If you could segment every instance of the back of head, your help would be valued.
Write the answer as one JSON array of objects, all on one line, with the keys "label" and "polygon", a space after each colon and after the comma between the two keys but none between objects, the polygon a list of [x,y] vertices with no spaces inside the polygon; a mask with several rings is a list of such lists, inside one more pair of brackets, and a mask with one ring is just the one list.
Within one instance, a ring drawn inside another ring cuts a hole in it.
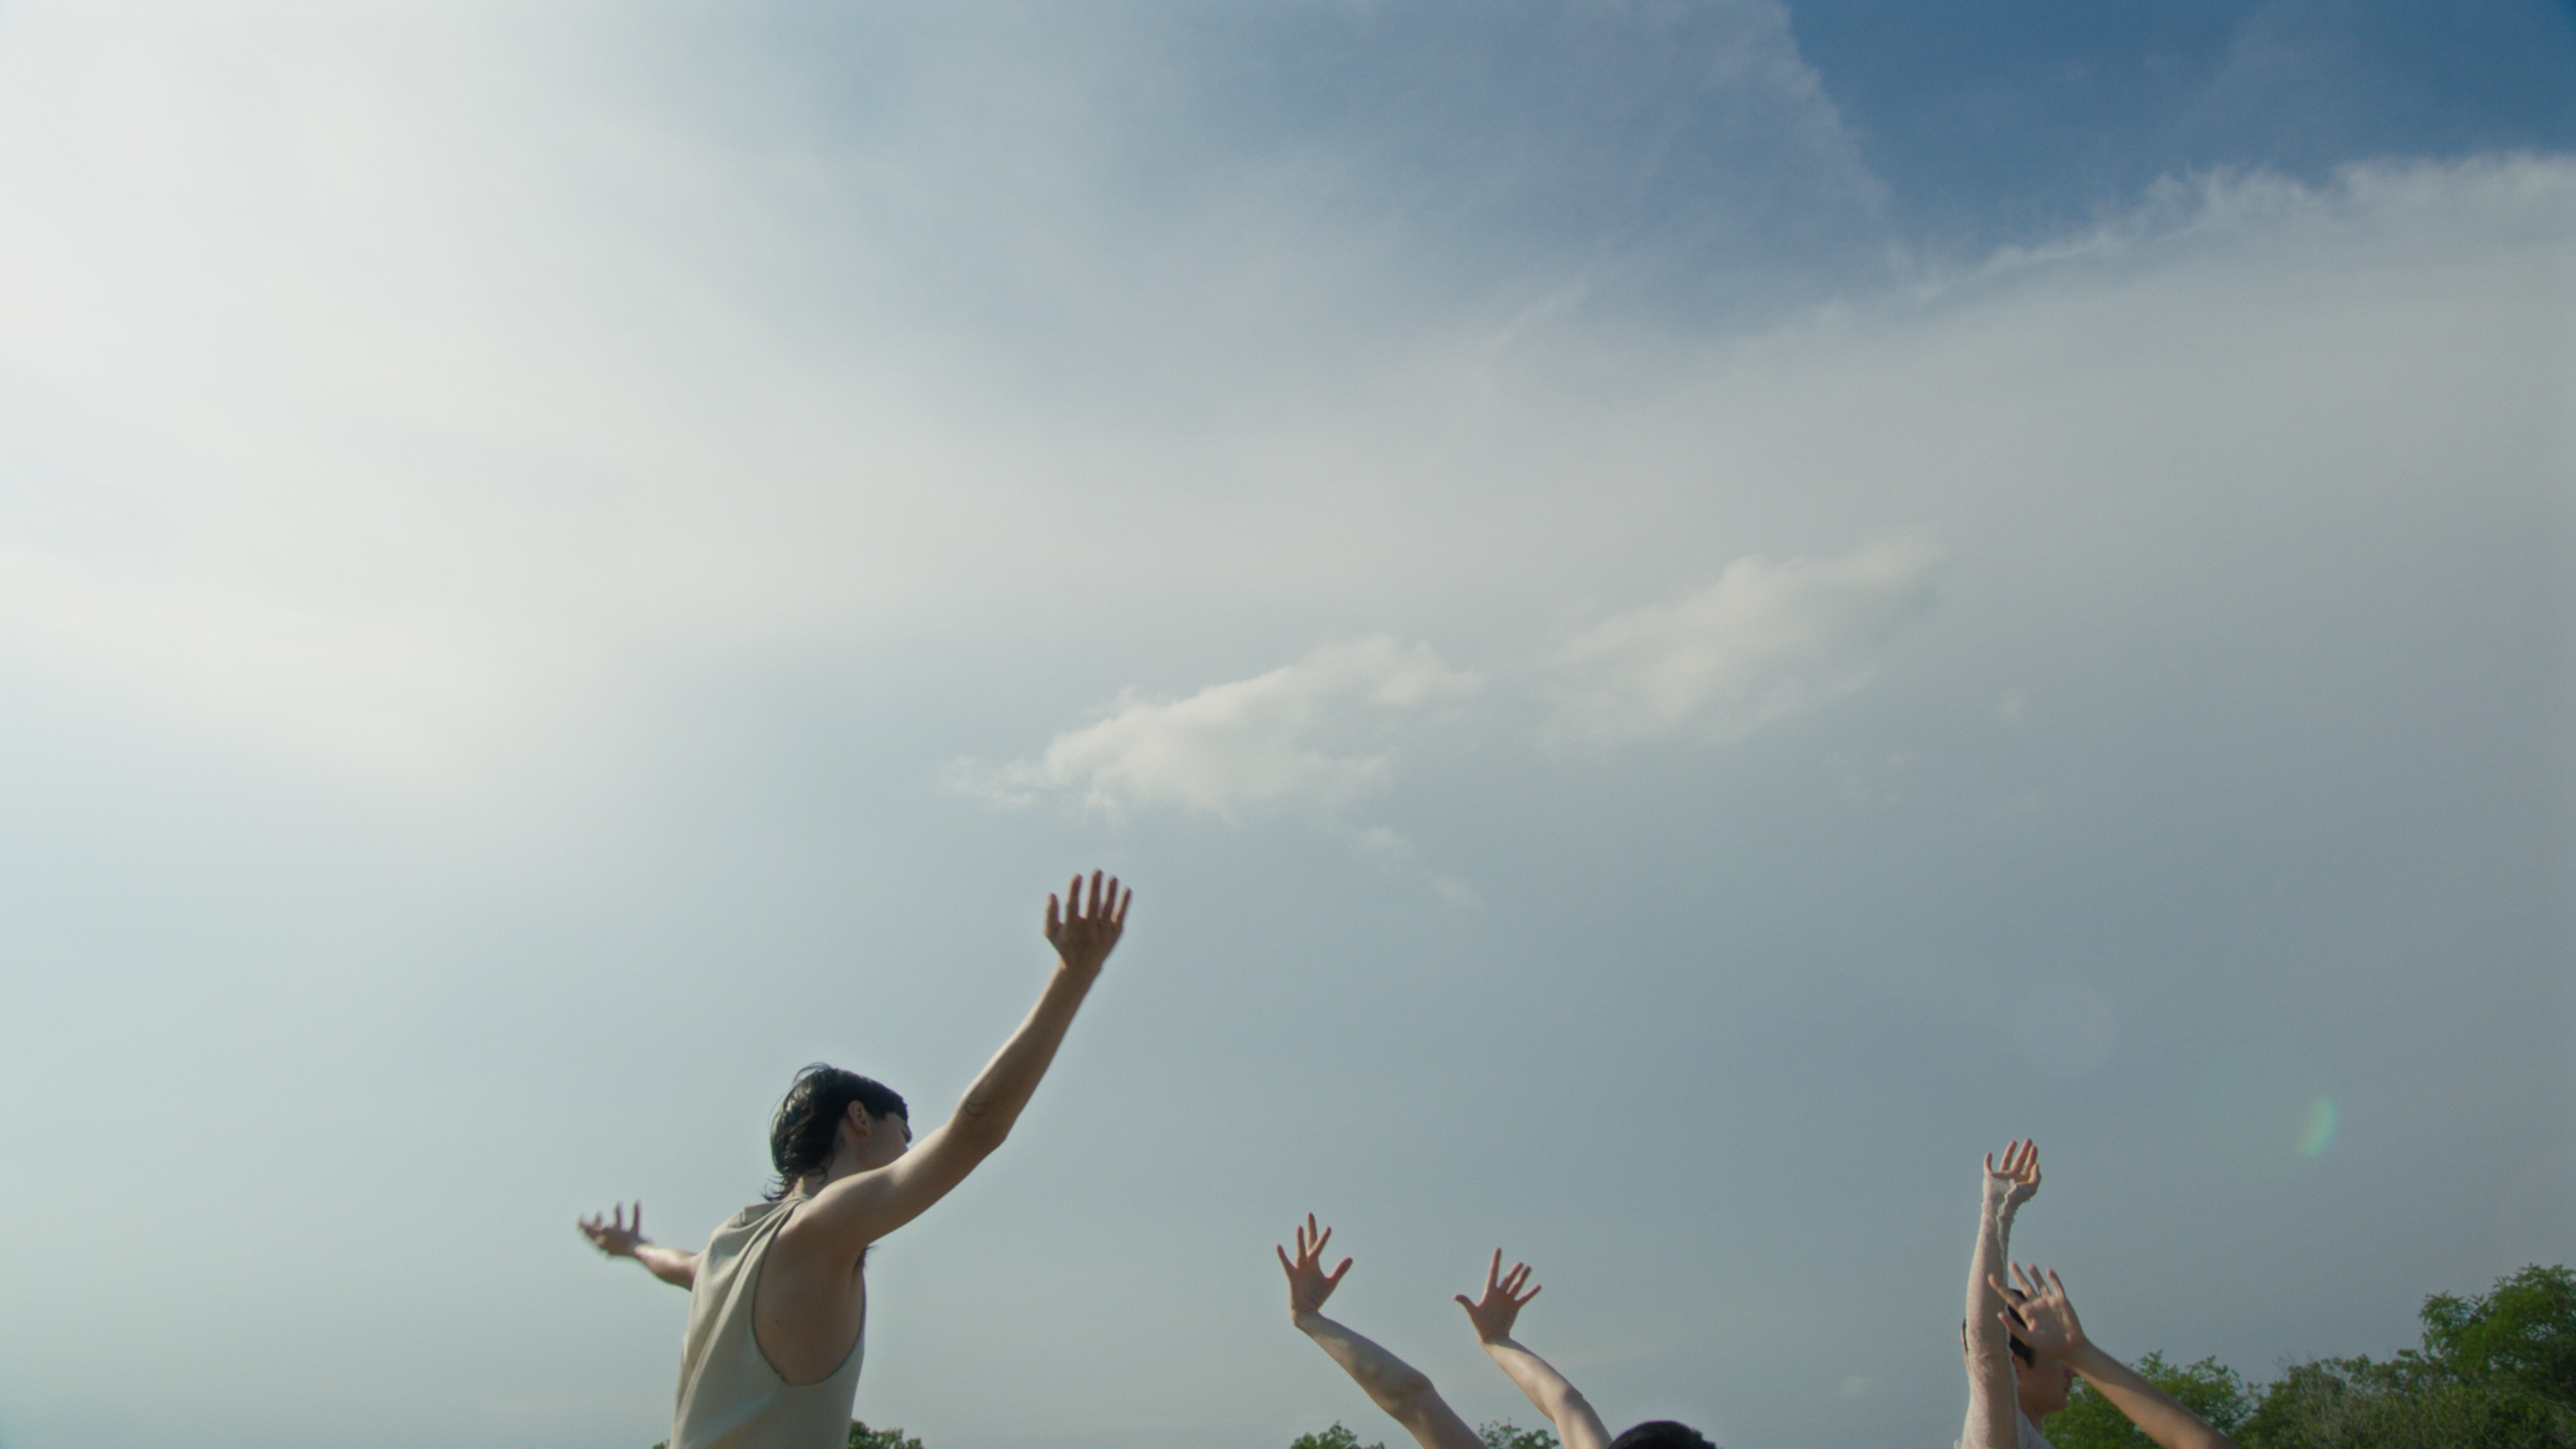
[{"label": "back of head", "polygon": [[[2008,1349],[2014,1360],[2025,1366],[2036,1366],[2035,1350],[2021,1336],[2008,1328]],[[2026,1323],[2020,1312],[2018,1305],[2026,1300],[2027,1295],[2014,1288],[2006,1288],[2005,1293],[2007,1301],[2005,1311],[2015,1326]],[[1963,1321],[1961,1327],[1961,1342],[1964,1351],[1967,1344],[1967,1324]]]},{"label": "back of head", "polygon": [[799,1072],[773,1118],[770,1134],[772,1161],[780,1180],[766,1195],[770,1201],[781,1199],[802,1177],[823,1172],[830,1163],[838,1143],[838,1128],[852,1102],[860,1105],[873,1119],[890,1115],[909,1116],[903,1097],[866,1076],[817,1062]]},{"label": "back of head", "polygon": [[[2008,1330],[2008,1346],[2012,1357],[2025,1366],[2036,1366],[2035,1350],[2019,1334]],[[2018,1306],[2027,1300],[2028,1295],[2016,1288],[2006,1289],[2007,1303],[2006,1311],[2014,1326],[2024,1326],[2026,1322]]]},{"label": "back of head", "polygon": [[1609,1449],[1716,1449],[1711,1441],[1687,1426],[1675,1421],[1647,1421],[1631,1427],[1612,1440]]}]

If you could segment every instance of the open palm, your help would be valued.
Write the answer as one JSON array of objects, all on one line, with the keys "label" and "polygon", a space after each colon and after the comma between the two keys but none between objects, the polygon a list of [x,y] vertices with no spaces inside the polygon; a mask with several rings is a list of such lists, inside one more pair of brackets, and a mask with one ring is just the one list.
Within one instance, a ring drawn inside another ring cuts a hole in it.
[{"label": "open palm", "polygon": [[2022,1140],[2008,1145],[2000,1167],[1990,1153],[1985,1160],[1987,1189],[1991,1196],[2000,1189],[2004,1202],[2016,1206],[2036,1195],[2041,1179],[2036,1141]]},{"label": "open palm", "polygon": [[1492,1342],[1508,1338],[1520,1310],[1541,1291],[1538,1287],[1527,1286],[1533,1271],[1527,1264],[1516,1262],[1508,1272],[1501,1268],[1501,1250],[1497,1247],[1489,1264],[1488,1279],[1481,1299],[1471,1301],[1464,1294],[1454,1295],[1456,1301],[1465,1309],[1482,1342]]},{"label": "open palm", "polygon": [[577,1227],[600,1251],[610,1256],[634,1256],[637,1246],[648,1241],[641,1233],[640,1200],[630,1210],[623,1204],[614,1206],[611,1214],[587,1216],[577,1220]]},{"label": "open palm", "polygon": [[1051,893],[1048,898],[1043,933],[1068,969],[1086,974],[1096,973],[1120,939],[1133,890],[1122,891],[1119,881],[1094,870],[1089,880],[1089,898],[1086,906],[1083,877],[1075,875],[1062,902]]},{"label": "open palm", "polygon": [[1289,1283],[1292,1316],[1318,1312],[1353,1264],[1347,1255],[1331,1273],[1324,1273],[1321,1264],[1325,1246],[1331,1236],[1331,1228],[1318,1228],[1314,1215],[1310,1213],[1295,1233],[1296,1251],[1293,1259],[1285,1246],[1274,1246]]},{"label": "open palm", "polygon": [[[2036,1265],[2012,1265],[2011,1272],[2024,1298],[2003,1315],[2007,1327],[2040,1351],[2063,1359],[2090,1342],[2060,1280],[2052,1270],[2044,1272]],[[1989,1276],[1989,1284],[2001,1295],[2009,1297],[2003,1284]]]}]

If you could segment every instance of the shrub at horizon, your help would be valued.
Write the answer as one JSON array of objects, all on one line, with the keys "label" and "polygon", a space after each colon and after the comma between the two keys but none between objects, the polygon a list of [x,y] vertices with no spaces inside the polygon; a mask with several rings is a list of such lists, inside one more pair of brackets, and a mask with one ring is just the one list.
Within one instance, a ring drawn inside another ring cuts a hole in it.
[{"label": "shrub at horizon", "polygon": [[[2256,1398],[2240,1374],[2211,1357],[2186,1365],[2168,1365],[2160,1352],[2150,1352],[2130,1367],[2220,1431],[2232,1435],[2254,1410]],[[2044,1432],[2055,1449],[2155,1449],[2152,1443],[2121,1411],[2079,1377],[2065,1409],[2048,1419]]]},{"label": "shrub at horizon", "polygon": [[[2275,1381],[2252,1390],[2237,1372],[2213,1358],[2178,1367],[2151,1352],[2132,1367],[2246,1449],[2576,1449],[2576,1270],[2533,1265],[2501,1279],[2485,1296],[2431,1295],[2419,1312],[2424,1341],[2381,1362],[2364,1356],[2322,1359],[2291,1365]],[[2108,1401],[2080,1381],[2065,1410],[2049,1419],[2045,1432],[2056,1449],[2150,1449],[2150,1442]]]},{"label": "shrub at horizon", "polygon": [[1383,1444],[1362,1445],[1354,1432],[1337,1420],[1324,1430],[1299,1436],[1290,1444],[1289,1449],[1385,1449]]},{"label": "shrub at horizon", "polygon": [[2576,1449],[2576,1273],[2564,1266],[2533,1266],[2500,1280],[2489,1294],[2466,1298],[2440,1293],[2427,1298],[2419,1316],[2425,1327],[2422,1345],[2379,1363],[2366,1357],[2332,1358],[2296,1365],[2265,1390],[2241,1437],[2248,1449],[2553,1449]]},{"label": "shrub at horizon", "polygon": [[[921,1439],[906,1436],[900,1427],[881,1430],[870,1430],[862,1421],[852,1420],[847,1449],[924,1449]],[[652,1449],[668,1449],[667,1442],[654,1445]]]},{"label": "shrub at horizon", "polygon": [[[1487,1449],[1558,1449],[1558,1441],[1551,1431],[1543,1429],[1523,1429],[1508,1421],[1489,1421],[1477,1430]],[[1337,1421],[1324,1430],[1299,1436],[1288,1449],[1384,1449],[1383,1443],[1363,1445],[1354,1431]]]}]

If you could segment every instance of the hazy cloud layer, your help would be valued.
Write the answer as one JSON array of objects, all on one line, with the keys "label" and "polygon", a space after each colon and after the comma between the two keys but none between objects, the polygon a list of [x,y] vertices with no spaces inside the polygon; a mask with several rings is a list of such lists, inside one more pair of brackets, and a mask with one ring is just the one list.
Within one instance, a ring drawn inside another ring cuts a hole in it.
[{"label": "hazy cloud layer", "polygon": [[[1282,1320],[1268,1244],[1307,1207],[1345,1215],[1351,1320],[1421,1362],[1472,1419],[1527,1414],[1447,1302],[1498,1241],[1551,1281],[1530,1331],[1625,1418],[1668,1412],[1746,1446],[1936,1442],[1957,1424],[1956,1298],[1977,1153],[2036,1132],[2054,1154],[2029,1249],[2073,1263],[2125,1346],[2264,1369],[2286,1355],[2396,1348],[2423,1296],[2570,1253],[2562,801],[2542,786],[2565,748],[2566,282],[2576,163],[2555,154],[2371,160],[2309,185],[2255,172],[2178,176],[2076,230],[1936,266],[1937,240],[1900,234],[1779,5],[747,8],[17,4],[0,11],[0,840],[17,888],[0,936],[0,1227],[53,1248],[22,1263],[0,1322],[0,1438],[13,1448],[649,1445],[666,1426],[680,1300],[578,1245],[570,1218],[641,1192],[665,1241],[688,1243],[760,1188],[770,1093],[818,1055],[878,1068],[931,1113],[984,1061],[1045,968],[1036,894],[1094,862],[1138,881],[1140,923],[1007,1154],[878,1257],[862,1414],[950,1449],[1263,1449],[1367,1406]],[[1404,877],[1425,861],[1510,908],[1457,912]],[[961,753],[985,793],[1073,808],[983,810],[936,778]],[[171,1081],[189,1097],[136,1193],[132,1123],[169,1124]],[[1190,1367],[1140,1409],[1135,1365],[1180,1342]]]}]

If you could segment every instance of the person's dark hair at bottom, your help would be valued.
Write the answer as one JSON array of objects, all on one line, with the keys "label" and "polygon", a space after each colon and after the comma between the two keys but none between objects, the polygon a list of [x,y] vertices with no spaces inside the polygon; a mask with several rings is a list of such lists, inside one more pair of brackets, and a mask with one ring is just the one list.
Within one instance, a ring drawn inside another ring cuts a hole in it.
[{"label": "person's dark hair at bottom", "polygon": [[1684,1424],[1669,1420],[1642,1422],[1619,1434],[1609,1445],[1609,1449],[1717,1449],[1713,1442]]}]

